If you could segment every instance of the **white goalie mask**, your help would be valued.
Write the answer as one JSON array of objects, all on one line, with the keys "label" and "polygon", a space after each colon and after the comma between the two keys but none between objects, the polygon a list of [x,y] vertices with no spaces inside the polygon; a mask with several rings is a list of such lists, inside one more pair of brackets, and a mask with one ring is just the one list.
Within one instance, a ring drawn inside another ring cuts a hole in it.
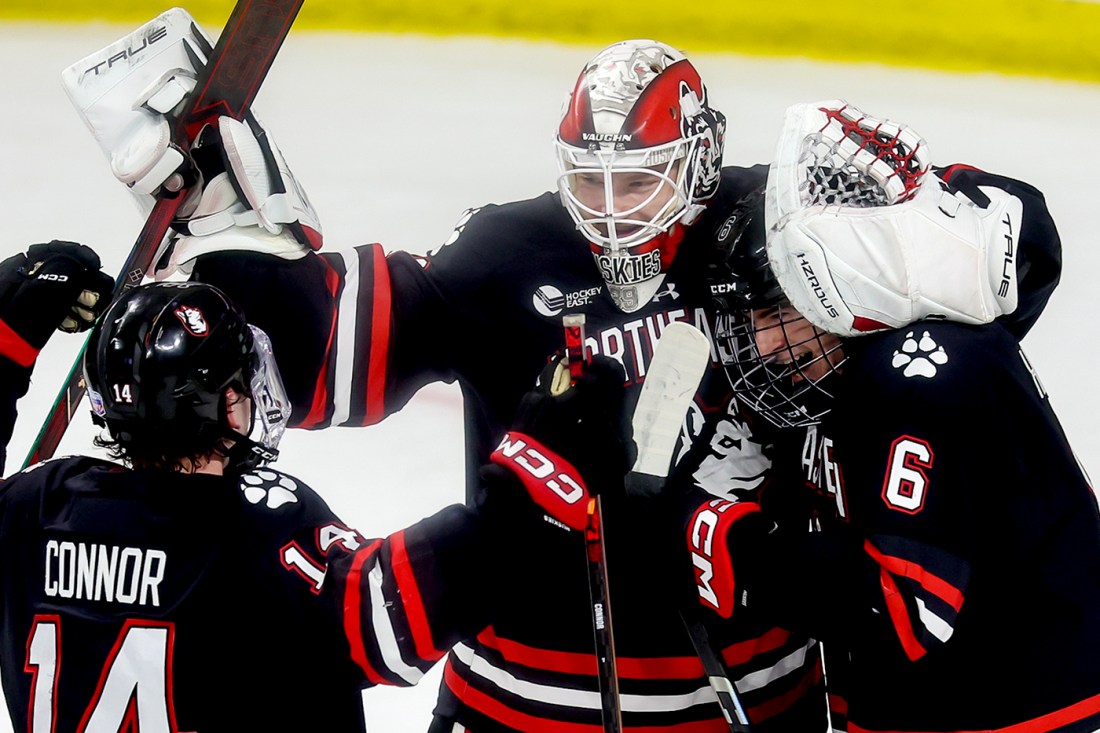
[{"label": "white goalie mask", "polygon": [[591,245],[591,249],[614,302],[623,312],[633,312],[651,301],[660,286],[682,240],[685,227],[696,220],[718,187],[725,126],[725,116],[709,107],[705,89],[695,68],[681,53],[663,43],[644,39],[619,42],[602,50],[585,67],[565,105],[555,141],[559,168],[558,189],[564,206]]}]

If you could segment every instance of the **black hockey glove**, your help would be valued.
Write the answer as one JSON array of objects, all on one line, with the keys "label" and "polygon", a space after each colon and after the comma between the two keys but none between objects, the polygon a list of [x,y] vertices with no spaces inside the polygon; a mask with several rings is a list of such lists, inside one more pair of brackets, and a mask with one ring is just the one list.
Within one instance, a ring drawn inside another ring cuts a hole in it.
[{"label": "black hockey glove", "polygon": [[23,367],[31,366],[55,329],[70,332],[86,331],[107,307],[114,287],[114,280],[102,271],[99,256],[87,246],[71,242],[55,240],[48,243],[31,245],[25,254],[14,255],[0,263],[0,355]]},{"label": "black hockey glove", "polygon": [[738,608],[750,605],[752,582],[760,556],[761,543],[775,525],[761,513],[759,504],[751,502],[732,502],[699,491],[691,500],[684,494],[677,517],[683,522],[686,548],[694,583],[694,600],[724,618],[730,618]]},{"label": "black hockey glove", "polygon": [[551,360],[539,376],[536,386],[522,398],[511,432],[525,435],[539,442],[575,467],[592,494],[621,492],[626,474],[633,465],[636,455],[630,417],[625,411],[624,373],[620,364],[612,358],[597,355],[585,366],[582,375],[570,384],[568,370],[557,357]]},{"label": "black hockey glove", "polygon": [[624,384],[622,368],[612,359],[597,356],[572,386],[568,374],[556,357],[541,373],[536,387],[522,399],[513,428],[507,433],[482,470],[483,487],[478,502],[481,513],[490,522],[507,524],[499,528],[529,534],[536,526],[552,526],[556,535],[585,529],[589,499],[597,492],[621,492],[626,472],[633,463],[635,451],[628,418],[623,414]]}]

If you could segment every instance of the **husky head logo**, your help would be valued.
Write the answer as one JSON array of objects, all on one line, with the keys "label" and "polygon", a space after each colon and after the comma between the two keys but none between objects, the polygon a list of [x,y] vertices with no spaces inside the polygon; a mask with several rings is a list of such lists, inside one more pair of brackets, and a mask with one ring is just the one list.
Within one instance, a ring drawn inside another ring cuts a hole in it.
[{"label": "husky head logo", "polygon": [[184,325],[188,332],[195,336],[202,337],[208,334],[208,326],[202,313],[199,309],[181,304],[174,312]]}]

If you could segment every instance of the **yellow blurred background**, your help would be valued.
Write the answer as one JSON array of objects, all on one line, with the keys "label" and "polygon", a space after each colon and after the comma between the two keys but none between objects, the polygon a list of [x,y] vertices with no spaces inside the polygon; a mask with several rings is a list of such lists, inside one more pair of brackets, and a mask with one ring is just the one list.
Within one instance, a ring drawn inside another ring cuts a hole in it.
[{"label": "yellow blurred background", "polygon": [[[509,0],[306,0],[295,29],[307,29],[507,37],[601,46],[612,41],[633,37],[654,37],[687,51],[728,52],[759,56],[779,56],[972,72],[987,72],[1100,82],[1100,0],[914,0],[892,3],[845,0],[781,0],[777,2],[677,2],[673,0],[556,0],[552,3]],[[31,22],[114,22],[140,24],[170,7],[143,0],[105,0],[95,3],[66,0],[4,0],[0,5],[0,21]],[[232,9],[233,0],[192,0],[182,5],[211,31],[221,27]]]}]

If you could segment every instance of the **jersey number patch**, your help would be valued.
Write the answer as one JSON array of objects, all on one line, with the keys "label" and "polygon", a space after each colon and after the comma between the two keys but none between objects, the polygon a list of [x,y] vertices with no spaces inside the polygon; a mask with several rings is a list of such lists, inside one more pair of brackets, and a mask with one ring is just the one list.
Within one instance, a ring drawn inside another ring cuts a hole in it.
[{"label": "jersey number patch", "polygon": [[[102,670],[94,697],[88,704],[78,729],[84,733],[116,733],[122,730],[139,730],[143,733],[173,733],[178,730],[174,715],[170,677],[174,636],[174,624],[130,619],[125,623]],[[57,689],[62,638],[61,619],[55,615],[40,615],[35,618],[28,640],[25,671],[33,675],[32,690],[28,713],[29,733],[51,733],[55,728],[55,703],[63,693]]]},{"label": "jersey number patch", "polygon": [[928,470],[932,468],[934,457],[931,447],[926,441],[909,436],[903,436],[892,442],[890,455],[882,490],[882,498],[891,508],[910,514],[919,513],[923,508],[929,483]]}]

